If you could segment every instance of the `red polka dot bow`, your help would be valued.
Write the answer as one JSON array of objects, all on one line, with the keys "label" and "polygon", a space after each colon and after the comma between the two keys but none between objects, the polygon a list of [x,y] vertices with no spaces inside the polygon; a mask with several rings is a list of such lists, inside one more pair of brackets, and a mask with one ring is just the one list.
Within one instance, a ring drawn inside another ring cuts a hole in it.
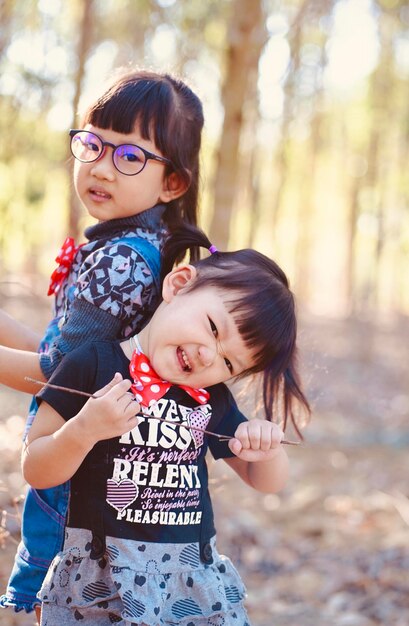
[{"label": "red polka dot bow", "polygon": [[[151,366],[149,361],[145,355],[134,350],[130,364],[130,373],[134,383],[131,387],[137,401],[142,405],[147,407],[164,396],[173,383],[160,379]],[[209,399],[209,393],[203,389],[197,389],[184,385],[176,385],[185,391],[192,397],[201,404],[207,403]]]},{"label": "red polka dot bow", "polygon": [[57,294],[68,275],[70,269],[76,253],[83,244],[76,246],[72,237],[67,237],[64,242],[60,251],[55,260],[59,265],[53,272],[50,278],[50,282],[47,295]]}]

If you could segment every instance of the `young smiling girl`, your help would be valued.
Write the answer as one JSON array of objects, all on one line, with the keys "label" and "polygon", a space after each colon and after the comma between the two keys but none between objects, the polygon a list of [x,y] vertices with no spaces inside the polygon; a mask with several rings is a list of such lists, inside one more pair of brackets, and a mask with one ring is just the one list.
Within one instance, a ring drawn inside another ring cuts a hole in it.
[{"label": "young smiling girl", "polygon": [[[159,251],[166,235],[181,223],[196,224],[199,174],[199,155],[203,117],[201,102],[184,82],[170,75],[143,71],[132,71],[118,77],[112,84],[86,111],[82,128],[70,131],[70,143],[74,161],[74,186],[79,199],[96,223],[85,230],[86,242],[80,247],[68,238],[58,257],[59,265],[52,277],[48,295],[55,294],[54,316],[41,339],[0,312],[0,344],[26,350],[40,350],[41,373],[48,379],[65,354],[90,340],[124,338],[139,330],[151,316],[160,295],[159,276]],[[36,596],[52,558],[61,547],[70,486],[66,484],[51,490],[29,490],[26,497],[22,523],[22,538],[6,593],[0,599],[0,606],[32,611],[38,601]],[[27,432],[37,411],[37,404],[32,402],[27,423]]]},{"label": "young smiling girl", "polygon": [[[298,382],[296,367],[296,323],[294,299],[283,271],[272,261],[251,249],[228,253],[217,252],[193,265],[181,265],[164,276],[161,303],[148,324],[137,335],[124,342],[93,342],[67,355],[39,396],[40,408],[28,436],[23,456],[23,471],[28,482],[41,490],[71,479],[71,496],[63,550],[55,557],[39,595],[42,601],[42,625],[109,624],[156,626],[250,626],[243,602],[245,588],[231,562],[217,551],[205,456],[208,447],[215,458],[224,458],[241,479],[257,490],[272,493],[282,488],[287,480],[288,460],[282,444],[283,430],[271,420],[275,401],[280,399],[285,413],[277,419],[293,419],[294,400],[309,408]],[[224,381],[257,373],[262,375],[267,420],[247,420],[240,412]],[[191,229],[180,231],[165,249],[164,271],[187,249],[198,244],[214,250],[202,232]],[[61,386],[94,395],[88,399],[65,391]]]}]

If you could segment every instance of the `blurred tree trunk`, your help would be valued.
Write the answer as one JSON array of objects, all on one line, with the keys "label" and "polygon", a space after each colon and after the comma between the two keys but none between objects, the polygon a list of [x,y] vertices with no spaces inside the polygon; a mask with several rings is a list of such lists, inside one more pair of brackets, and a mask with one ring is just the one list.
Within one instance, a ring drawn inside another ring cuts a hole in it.
[{"label": "blurred tree trunk", "polygon": [[[393,258],[394,262],[392,266],[397,269],[390,278],[392,286],[392,310],[395,312],[402,312],[406,310],[408,300],[409,286],[408,272],[405,270],[408,257],[408,251],[407,236],[405,230],[402,226],[408,213],[409,199],[409,182],[407,174],[407,164],[409,161],[409,81],[401,85],[401,99],[404,104],[404,119],[398,118],[399,129],[397,141],[398,144],[396,165],[397,179],[401,184],[395,186],[397,193],[397,201],[395,205],[396,212],[393,221],[391,231],[391,237],[395,243]],[[409,341],[408,343],[408,353],[409,351]]]},{"label": "blurred tree trunk", "polygon": [[251,82],[257,76],[259,59],[267,38],[267,33],[265,24],[266,16],[264,12],[262,0],[234,0],[232,7],[232,13],[228,36],[227,60],[221,98],[224,109],[224,121],[219,149],[214,198],[214,211],[210,229],[210,238],[222,248],[226,248],[228,244],[232,216],[239,178],[239,169],[240,159],[239,150],[243,119],[243,109],[248,95]]},{"label": "blurred tree trunk", "polygon": [[[2,60],[10,42],[11,36],[11,26],[14,4],[14,0],[0,0],[0,60]],[[6,128],[2,128],[2,138],[3,146],[0,152],[0,160],[6,162],[5,146],[9,144],[10,140],[10,136],[13,131],[13,125],[18,116],[18,108],[14,108],[14,119],[10,120],[10,113],[3,105],[2,99],[0,97],[0,112],[2,119],[8,122]],[[0,216],[2,227],[0,230],[0,250],[4,249],[6,240],[8,235],[8,225],[13,225],[12,207],[5,203],[0,203]],[[0,255],[0,269],[3,271],[1,264],[2,260]]]},{"label": "blurred tree trunk", "polygon": [[254,71],[249,78],[246,102],[243,109],[243,120],[240,144],[241,144],[239,157],[240,161],[238,175],[238,183],[236,189],[236,197],[240,199],[239,210],[231,221],[234,230],[234,217],[239,220],[239,228],[235,238],[235,247],[254,246],[254,241],[261,217],[262,211],[260,204],[260,191],[262,164],[260,160],[263,150],[258,137],[258,131],[261,120],[258,93],[258,72]]},{"label": "blurred tree trunk", "polygon": [[326,60],[325,47],[327,38],[321,44],[320,64],[317,68],[317,74],[315,80],[315,89],[312,99],[312,108],[314,112],[310,124],[310,135],[307,150],[306,161],[303,171],[303,179],[299,182],[300,193],[298,198],[297,217],[297,237],[295,253],[295,289],[301,300],[307,301],[309,296],[310,275],[309,264],[313,237],[312,230],[315,208],[315,191],[316,175],[320,154],[324,140],[322,136],[322,129],[323,113],[321,112],[323,96],[323,77],[326,66]]},{"label": "blurred tree trunk", "polygon": [[1,59],[10,42],[11,34],[11,26],[12,18],[14,7],[14,0],[0,0],[0,57]]},{"label": "blurred tree trunk", "polygon": [[299,9],[288,35],[288,41],[290,48],[290,61],[284,91],[284,98],[280,140],[277,150],[277,158],[274,163],[274,174],[278,179],[278,183],[275,195],[272,201],[272,230],[274,239],[283,197],[289,173],[289,131],[290,125],[293,120],[296,97],[295,86],[300,65],[300,52],[302,41],[302,34],[305,17],[308,11],[311,0],[304,0]]},{"label": "blurred tree trunk", "polygon": [[394,135],[390,120],[394,119],[397,100],[396,85],[390,69],[394,63],[394,49],[396,36],[394,20],[389,19],[381,21],[379,32],[382,53],[378,67],[374,75],[373,90],[376,115],[372,121],[377,134],[379,147],[376,172],[377,176],[376,184],[378,191],[375,204],[377,223],[372,282],[373,282],[373,305],[378,311],[381,307],[382,301],[382,267],[384,260],[384,255],[386,239],[386,223],[387,181],[393,165],[391,155],[390,137]]},{"label": "blurred tree trunk", "polygon": [[359,215],[359,196],[361,191],[362,179],[358,176],[354,176],[349,195],[349,211],[347,219],[347,239],[346,262],[345,268],[346,274],[346,297],[347,305],[350,314],[356,313],[357,306],[356,295],[355,274],[357,238],[357,223]]},{"label": "blurred tree trunk", "polygon": [[[72,104],[73,110],[73,116],[72,127],[76,128],[76,119],[85,71],[85,64],[93,39],[92,35],[93,31],[94,11],[94,0],[81,0],[80,7],[81,15],[79,23],[79,37],[77,51],[77,70],[74,79],[74,95]],[[76,239],[81,235],[79,221],[80,215],[80,210],[79,201],[72,185],[70,185],[69,210],[69,216],[68,233]],[[68,157],[68,166],[70,179],[72,176],[72,159]]]},{"label": "blurred tree trunk", "polygon": [[[288,35],[288,41],[290,48],[290,60],[284,90],[284,98],[280,142],[276,152],[277,156],[274,162],[274,176],[279,179],[271,207],[273,236],[274,237],[279,219],[283,198],[290,173],[290,140],[289,133],[291,124],[296,117],[299,104],[299,95],[297,91],[300,79],[299,74],[301,66],[301,51],[307,29],[311,27],[311,24],[316,24],[322,16],[330,16],[332,8],[336,0],[303,0],[300,4],[290,27]],[[324,71],[325,57],[325,41],[321,42],[322,50],[322,62],[321,75]],[[317,117],[313,123],[319,127],[320,122]],[[315,139],[318,140],[318,134],[315,134]],[[320,90],[324,89],[321,84]],[[312,131],[314,136],[314,127]]]},{"label": "blurred tree trunk", "polygon": [[[251,145],[251,152],[246,165],[248,172],[248,193],[249,201],[247,210],[250,214],[248,234],[247,239],[243,244],[249,247],[254,247],[254,242],[256,237],[262,214],[261,199],[261,173],[262,169],[258,156],[263,153],[256,136]],[[252,104],[248,122],[248,133],[259,127],[260,121],[260,112],[256,88],[257,86],[255,82],[254,86],[254,96],[251,100]]]},{"label": "blurred tree trunk", "polygon": [[320,133],[322,117],[321,113],[315,113],[311,123],[311,129],[310,140],[308,144],[308,152],[305,165],[303,169],[303,180],[300,181],[300,192],[297,203],[297,213],[296,217],[297,225],[297,238],[295,246],[295,273],[294,288],[300,300],[307,301],[309,294],[310,276],[309,265],[312,240],[311,230],[313,218],[315,210],[315,184],[317,165],[319,159],[320,145]]},{"label": "blurred tree trunk", "polygon": [[[368,165],[368,171],[365,181],[370,200],[371,200],[369,209],[372,213],[375,227],[374,234],[373,262],[369,266],[369,270],[364,280],[363,290],[361,291],[360,306],[365,310],[372,312],[378,309],[379,301],[381,265],[385,242],[384,224],[385,220],[385,178],[388,166],[385,156],[388,152],[388,135],[390,131],[390,122],[393,118],[395,101],[392,77],[390,69],[393,64],[393,55],[394,37],[389,27],[390,23],[388,19],[380,23],[381,48],[382,52],[379,64],[371,79],[370,88],[371,126],[367,157]],[[389,95],[385,99],[385,94]]]}]

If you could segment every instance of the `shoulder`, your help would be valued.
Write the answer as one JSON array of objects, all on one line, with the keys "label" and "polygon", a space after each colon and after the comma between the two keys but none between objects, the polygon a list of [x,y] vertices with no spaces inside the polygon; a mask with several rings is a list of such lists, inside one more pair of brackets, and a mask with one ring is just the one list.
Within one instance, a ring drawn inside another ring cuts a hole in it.
[{"label": "shoulder", "polygon": [[215,409],[223,411],[228,410],[231,406],[236,404],[233,396],[231,392],[225,383],[220,383],[207,388],[210,395],[210,402]]},{"label": "shoulder", "polygon": [[[233,437],[236,430],[240,423],[247,421],[247,419],[239,409],[235,400],[231,392],[226,385],[220,384],[212,387],[207,390],[211,393],[210,401],[213,410],[211,419],[208,426],[209,430],[222,436]],[[209,448],[212,454],[215,459],[226,458],[234,456],[229,447],[227,440],[220,440],[216,437],[209,437]]]},{"label": "shoulder", "polygon": [[159,242],[156,239],[157,245],[150,241],[136,236],[128,236],[107,241],[102,246],[85,252],[79,272],[80,277],[89,274],[94,274],[97,272],[100,279],[112,274],[112,272],[119,273],[123,276],[137,274],[139,276],[145,272],[147,276],[159,274],[160,262]]},{"label": "shoulder", "polygon": [[219,428],[228,429],[232,425],[238,425],[241,421],[245,421],[246,417],[240,411],[233,395],[227,385],[221,383],[207,388],[207,390],[210,394],[209,402],[212,408],[212,416],[209,425],[210,430],[214,430]]},{"label": "shoulder", "polygon": [[75,368],[79,370],[87,370],[91,367],[99,367],[101,364],[109,362],[111,368],[113,368],[116,361],[120,360],[125,356],[121,347],[121,341],[101,340],[86,341],[80,346],[67,353],[57,369],[65,371],[69,369]]},{"label": "shoulder", "polygon": [[[106,242],[103,247],[94,250],[85,258],[79,270],[76,282],[77,295],[93,303],[97,302],[102,304],[101,308],[110,309],[112,299],[126,307],[125,315],[134,311],[135,306],[140,307],[141,303],[141,294],[146,294],[148,298],[160,291],[160,254],[158,249],[150,243],[135,237],[127,237],[112,241]],[[112,315],[118,315],[117,311],[113,310]]]},{"label": "shoulder", "polygon": [[122,256],[129,258],[130,255],[138,256],[142,258],[150,253],[154,256],[159,255],[159,241],[155,240],[149,241],[135,235],[129,235],[121,237],[113,238],[100,243],[96,246],[83,246],[82,263],[91,264],[99,261],[103,259],[115,259]]},{"label": "shoulder", "polygon": [[[50,378],[49,383],[85,392],[93,393],[109,382],[118,370],[125,378],[128,374],[129,362],[126,358],[119,341],[93,341],[88,342],[66,354]],[[58,402],[64,402],[73,396],[65,394],[61,399],[58,391],[47,387],[39,394],[45,399],[52,398],[58,394]],[[81,397],[77,397],[79,402]]]}]

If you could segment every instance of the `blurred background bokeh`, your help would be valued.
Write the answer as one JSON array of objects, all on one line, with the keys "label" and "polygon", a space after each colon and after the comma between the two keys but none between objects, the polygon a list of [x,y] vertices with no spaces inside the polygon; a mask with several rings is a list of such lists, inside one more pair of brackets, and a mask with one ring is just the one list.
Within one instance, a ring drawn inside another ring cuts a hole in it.
[{"label": "blurred background bokeh", "polygon": [[[405,172],[409,155],[409,3],[400,0],[48,0],[0,0],[0,306],[41,332],[50,314],[45,294],[56,253],[68,233],[80,240],[88,218],[73,195],[67,130],[77,126],[81,109],[91,100],[118,66],[136,66],[179,74],[203,100],[206,121],[203,141],[201,223],[221,249],[252,246],[273,257],[285,268],[298,299],[300,316],[300,354],[305,384],[314,411],[303,448],[291,449],[292,480],[282,495],[263,497],[235,484],[230,475],[213,469],[222,548],[235,557],[249,588],[249,606],[254,626],[336,626],[407,625],[409,621],[409,503],[407,447],[409,443],[409,178]],[[1,587],[7,576],[19,530],[19,499],[24,490],[18,459],[27,398],[1,387],[0,416]],[[1,611],[0,624],[32,624],[32,618]]]}]

